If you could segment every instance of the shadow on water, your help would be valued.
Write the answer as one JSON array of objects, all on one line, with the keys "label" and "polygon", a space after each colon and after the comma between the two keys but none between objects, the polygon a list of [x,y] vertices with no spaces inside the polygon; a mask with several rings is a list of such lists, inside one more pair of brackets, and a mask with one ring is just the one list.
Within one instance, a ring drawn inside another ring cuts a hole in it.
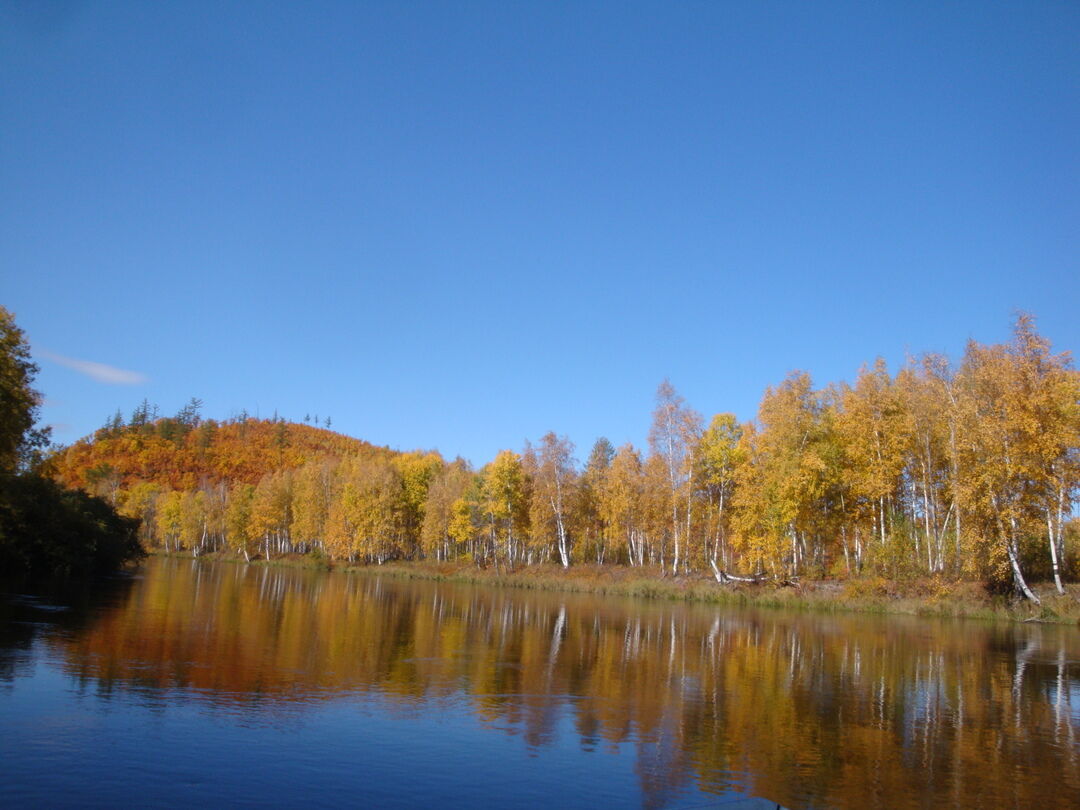
[{"label": "shadow on water", "polygon": [[9,680],[17,676],[20,668],[28,665],[33,644],[39,637],[61,635],[73,637],[85,631],[88,624],[94,622],[105,608],[125,604],[140,574],[136,569],[101,577],[85,577],[69,576],[46,578],[8,578],[0,581],[0,681]]},{"label": "shadow on water", "polygon": [[493,589],[159,558],[148,562],[135,577],[121,578],[58,604],[40,595],[10,598],[3,608],[2,677],[17,678],[18,658],[41,639],[75,683],[102,696],[136,696],[152,705],[184,700],[210,716],[231,718],[247,727],[288,725],[339,702],[374,699],[398,716],[434,720],[447,710],[459,711],[541,756],[570,742],[582,757],[615,750],[630,753],[644,806],[680,806],[688,790],[721,797],[736,791],[769,797],[789,807],[1075,806],[1080,794],[1080,632],[1068,627],[789,613]]}]

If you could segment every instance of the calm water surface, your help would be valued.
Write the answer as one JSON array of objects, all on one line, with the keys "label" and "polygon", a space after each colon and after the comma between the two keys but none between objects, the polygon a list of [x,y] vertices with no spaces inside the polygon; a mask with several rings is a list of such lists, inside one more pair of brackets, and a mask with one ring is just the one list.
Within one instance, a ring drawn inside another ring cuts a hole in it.
[{"label": "calm water surface", "polygon": [[0,597],[0,806],[253,805],[648,807],[721,807],[752,795],[797,807],[1080,807],[1080,632],[1075,628],[793,614],[398,581],[371,577],[153,558],[134,576],[71,602],[12,592]]}]

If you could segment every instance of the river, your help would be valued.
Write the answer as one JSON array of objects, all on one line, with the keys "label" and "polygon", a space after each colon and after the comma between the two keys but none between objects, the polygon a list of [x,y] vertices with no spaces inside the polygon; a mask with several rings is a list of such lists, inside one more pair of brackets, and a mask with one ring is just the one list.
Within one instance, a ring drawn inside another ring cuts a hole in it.
[{"label": "river", "polygon": [[38,593],[10,592],[0,596],[0,806],[151,806],[584,807],[756,807],[753,796],[789,807],[1079,807],[1080,803],[1080,632],[1078,628],[756,610],[397,580],[382,577],[154,558],[132,575],[62,600]]}]

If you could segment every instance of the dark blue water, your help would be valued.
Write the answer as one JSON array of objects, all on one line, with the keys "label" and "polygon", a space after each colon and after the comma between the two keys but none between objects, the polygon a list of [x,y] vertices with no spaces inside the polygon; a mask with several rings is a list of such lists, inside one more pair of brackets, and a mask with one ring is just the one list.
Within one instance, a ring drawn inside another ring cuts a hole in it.
[{"label": "dark blue water", "polygon": [[389,581],[368,577],[156,559],[134,578],[71,597],[8,593],[0,619],[0,806],[99,806],[638,807],[736,807],[753,795],[793,806],[1080,806],[1080,638],[1075,628],[1040,628],[788,615]]}]

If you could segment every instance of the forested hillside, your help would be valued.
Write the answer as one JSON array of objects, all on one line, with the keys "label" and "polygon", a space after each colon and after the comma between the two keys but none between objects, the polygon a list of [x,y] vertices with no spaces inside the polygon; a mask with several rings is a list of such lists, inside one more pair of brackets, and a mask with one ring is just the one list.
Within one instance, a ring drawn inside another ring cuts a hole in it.
[{"label": "forested hillside", "polygon": [[388,458],[396,453],[321,427],[287,422],[277,418],[266,420],[243,416],[223,422],[200,418],[200,403],[195,399],[173,417],[157,418],[154,408],[144,401],[126,422],[120,413],[91,437],[73,444],[53,459],[54,475],[65,485],[91,488],[111,497],[118,490],[126,490],[138,483],[151,483],[167,489],[192,490],[211,482],[255,484],[266,474],[299,467],[310,461],[354,455]]},{"label": "forested hillside", "polygon": [[1080,480],[1080,377],[1066,354],[1055,354],[1027,316],[1021,316],[1007,345],[969,344],[959,364],[934,354],[912,359],[894,375],[881,360],[864,367],[853,381],[815,387],[809,375],[798,371],[764,393],[756,420],[743,424],[726,412],[704,420],[666,381],[659,387],[647,449],[597,440],[581,464],[570,441],[551,432],[519,451],[505,450],[479,469],[429,453],[397,453],[318,428],[274,420],[203,421],[194,402],[174,418],[157,419],[145,403],[127,423],[120,416],[90,439],[59,452],[51,461],[57,479],[112,499],[124,513],[141,519],[145,544],[173,551],[231,550],[240,555],[302,553],[379,563],[392,559],[469,559],[481,566],[517,567],[540,562],[618,564],[653,568],[670,575],[708,573],[719,581],[875,576],[894,580],[922,576],[975,579],[1035,598],[1026,581],[1032,575],[1054,581],[1058,589],[1077,574],[1077,541],[1072,511]]}]

